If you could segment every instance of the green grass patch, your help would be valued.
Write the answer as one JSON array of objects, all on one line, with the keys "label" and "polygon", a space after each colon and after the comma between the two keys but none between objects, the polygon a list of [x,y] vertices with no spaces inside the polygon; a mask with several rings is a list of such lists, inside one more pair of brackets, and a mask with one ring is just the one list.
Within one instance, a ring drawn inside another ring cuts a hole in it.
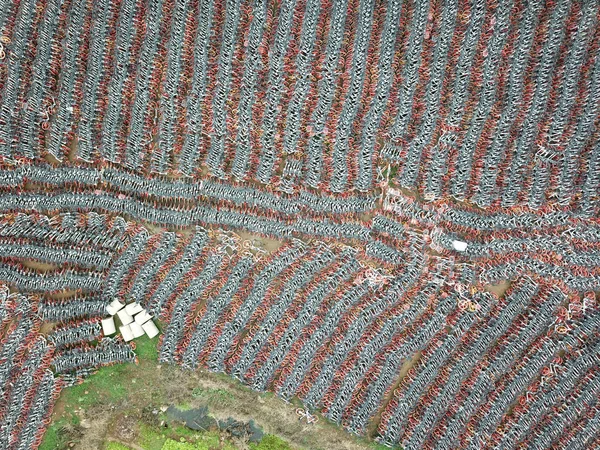
[{"label": "green grass patch", "polygon": [[[82,384],[76,385],[65,389],[62,394],[66,409],[81,407],[85,409],[97,404],[116,403],[126,398],[128,393],[127,382],[135,378],[136,373],[140,368],[130,363],[100,367],[96,373],[86,378]],[[156,342],[147,338],[147,335],[136,340],[136,353],[141,361],[157,361],[158,355]]]},{"label": "green grass patch", "polygon": [[167,439],[160,450],[237,450],[233,443],[227,440],[221,442],[221,435],[217,432],[205,432],[198,434],[196,442],[189,442],[182,438],[178,440],[174,439]]},{"label": "green grass patch", "polygon": [[169,450],[173,449],[184,450],[192,449],[195,450],[210,450],[214,449],[227,450],[236,450],[233,445],[228,444],[221,447],[220,440],[220,435],[218,431],[204,432],[198,432],[176,424],[171,424],[168,428],[162,429],[162,433],[156,429],[144,424],[140,424],[140,436],[137,444],[147,450]]},{"label": "green grass patch", "polygon": [[[165,413],[160,413],[158,417],[159,420],[164,422],[168,425],[162,429],[162,427],[157,429],[160,435],[164,436],[166,438],[170,438],[175,440],[179,440],[182,438],[189,440],[196,440],[202,432],[201,431],[197,431],[187,427],[182,423],[175,420],[170,419]],[[154,430],[150,426],[146,426],[146,430],[150,431]]]},{"label": "green grass patch", "polygon": [[[66,448],[70,439],[68,431],[79,424],[79,417],[73,412],[80,408],[86,410],[96,405],[117,404],[126,399],[129,393],[128,383],[135,378],[141,367],[129,363],[100,367],[96,373],[86,378],[81,384],[69,387],[63,390],[61,394],[61,400],[65,412],[53,423],[48,427],[40,447],[41,450],[53,450]],[[151,340],[144,336],[136,340],[136,348],[135,352],[141,362],[156,362],[158,358],[157,344],[156,339]],[[155,450],[160,450],[162,444]]]},{"label": "green grass patch", "polygon": [[66,442],[63,434],[60,430],[66,421],[63,421],[62,419],[49,426],[45,433],[41,444],[38,450],[53,450],[58,449],[65,446]]},{"label": "green grass patch", "polygon": [[197,398],[201,398],[209,404],[232,404],[235,399],[235,395],[225,389],[208,389],[197,387],[192,390],[192,397]]},{"label": "green grass patch", "polygon": [[185,402],[175,406],[175,407],[181,411],[188,411],[192,409],[193,409],[193,407],[190,403],[186,402]]},{"label": "green grass patch", "polygon": [[149,339],[147,335],[143,336],[135,340],[136,346],[135,354],[137,354],[140,361],[157,361],[158,357],[157,338]]},{"label": "green grass patch", "polygon": [[205,449],[220,448],[220,436],[219,432],[206,432],[201,434],[199,439],[197,442],[197,448],[203,450]]},{"label": "green grass patch", "polygon": [[182,425],[175,423],[168,423],[168,427],[165,428],[152,426],[142,422],[140,425],[140,433],[138,438],[137,445],[147,450],[237,450],[237,448],[228,438],[221,442],[221,433],[218,431],[209,431],[203,432],[192,430]]},{"label": "green grass patch", "polygon": [[153,427],[140,422],[140,429],[139,442],[140,446],[147,450],[161,450],[163,446],[167,439],[166,435],[159,432]]},{"label": "green grass patch", "polygon": [[251,442],[249,446],[250,450],[293,450],[287,442],[275,435],[267,434],[262,439],[258,444],[252,443]]},{"label": "green grass patch", "polygon": [[170,439],[168,439],[164,444],[161,450],[195,450],[197,449],[196,445],[190,443],[184,442],[180,442]]},{"label": "green grass patch", "polygon": [[38,450],[54,450],[67,448],[69,442],[73,440],[73,432],[80,421],[78,416],[72,413],[67,417],[62,417],[51,424],[47,429],[45,433],[41,444]]},{"label": "green grass patch", "polygon": [[131,450],[131,448],[118,442],[110,441],[108,442],[107,442],[105,446],[105,450]]},{"label": "green grass patch", "polygon": [[85,409],[96,404],[111,403],[115,403],[125,398],[128,392],[123,382],[125,374],[127,370],[127,365],[122,364],[102,367],[94,374],[85,379],[81,384],[73,386],[64,390],[62,394],[67,409],[81,407]]},{"label": "green grass patch", "polygon": [[193,398],[212,397],[216,397],[224,399],[229,399],[233,400],[235,398],[233,394],[228,391],[224,389],[206,389],[198,387],[193,389],[192,394]]},{"label": "green grass patch", "polygon": [[186,427],[187,426],[174,423],[169,423],[168,435],[169,437],[181,439],[182,438],[190,440],[194,440],[198,438],[199,432]]}]

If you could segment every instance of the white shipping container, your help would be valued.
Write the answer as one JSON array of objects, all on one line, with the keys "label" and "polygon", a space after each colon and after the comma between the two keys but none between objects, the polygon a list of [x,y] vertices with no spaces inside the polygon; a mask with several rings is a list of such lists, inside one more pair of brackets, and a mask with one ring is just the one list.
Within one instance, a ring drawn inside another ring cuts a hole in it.
[{"label": "white shipping container", "polygon": [[458,251],[463,252],[467,249],[468,245],[466,242],[455,240],[453,240],[452,243],[453,248]]},{"label": "white shipping container", "polygon": [[128,342],[135,338],[134,337],[133,334],[129,325],[124,325],[119,328],[125,342]]},{"label": "white shipping container", "polygon": [[134,321],[132,316],[128,314],[126,310],[123,309],[119,311],[118,312],[117,314],[123,325],[127,325]]},{"label": "white shipping container", "polygon": [[145,323],[149,320],[153,318],[152,317],[144,308],[140,313],[136,314],[134,318],[136,323],[140,325],[144,324]]},{"label": "white shipping container", "polygon": [[114,334],[116,331],[116,329],[113,317],[109,317],[104,319],[101,321],[104,335],[107,336]]},{"label": "white shipping container", "polygon": [[107,312],[112,316],[113,316],[125,306],[125,305],[121,303],[118,299],[114,299],[106,308]]},{"label": "white shipping container", "polygon": [[134,338],[136,338],[140,337],[144,335],[144,331],[142,327],[138,324],[136,322],[132,322],[129,326]]},{"label": "white shipping container", "polygon": [[143,308],[139,303],[135,302],[133,303],[127,304],[125,307],[126,312],[132,316],[133,316],[143,310]]},{"label": "white shipping container", "polygon": [[153,321],[148,321],[142,325],[143,330],[145,331],[149,338],[151,338],[151,339],[159,334],[159,331]]}]

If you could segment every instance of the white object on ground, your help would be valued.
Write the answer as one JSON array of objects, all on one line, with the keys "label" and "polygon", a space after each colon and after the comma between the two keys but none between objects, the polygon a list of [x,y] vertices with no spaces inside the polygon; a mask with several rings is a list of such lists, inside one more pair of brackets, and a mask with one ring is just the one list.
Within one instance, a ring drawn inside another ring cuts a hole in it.
[{"label": "white object on ground", "polygon": [[138,323],[134,322],[132,322],[129,326],[133,336],[133,338],[137,338],[140,337],[144,335],[144,331],[142,327]]},{"label": "white object on ground", "polygon": [[118,312],[117,314],[123,325],[127,325],[133,322],[133,317],[129,314],[128,314],[126,310],[123,309],[119,311]]},{"label": "white object on ground", "polygon": [[112,316],[113,316],[125,306],[125,305],[121,303],[118,299],[114,299],[111,304],[109,304],[106,308],[107,312]]},{"label": "white object on ground", "polygon": [[159,334],[159,331],[154,322],[150,320],[142,325],[143,330],[144,330],[150,339],[151,339]]},{"label": "white object on ground", "polygon": [[102,325],[103,332],[106,336],[114,334],[116,331],[114,320],[112,316],[107,318],[106,318],[101,321]]},{"label": "white object on ground", "polygon": [[126,312],[132,316],[142,311],[143,310],[142,306],[139,303],[136,302],[128,304],[125,307]]},{"label": "white object on ground", "polygon": [[135,338],[134,337],[134,336],[131,329],[129,325],[124,325],[119,328],[125,342],[128,342]]},{"label": "white object on ground", "polygon": [[149,320],[153,318],[152,317],[144,308],[140,313],[136,314],[134,318],[136,323],[140,325],[144,324],[145,323]]},{"label": "white object on ground", "polygon": [[452,243],[453,248],[458,251],[463,252],[467,249],[468,245],[466,242],[455,240],[453,240]]}]

